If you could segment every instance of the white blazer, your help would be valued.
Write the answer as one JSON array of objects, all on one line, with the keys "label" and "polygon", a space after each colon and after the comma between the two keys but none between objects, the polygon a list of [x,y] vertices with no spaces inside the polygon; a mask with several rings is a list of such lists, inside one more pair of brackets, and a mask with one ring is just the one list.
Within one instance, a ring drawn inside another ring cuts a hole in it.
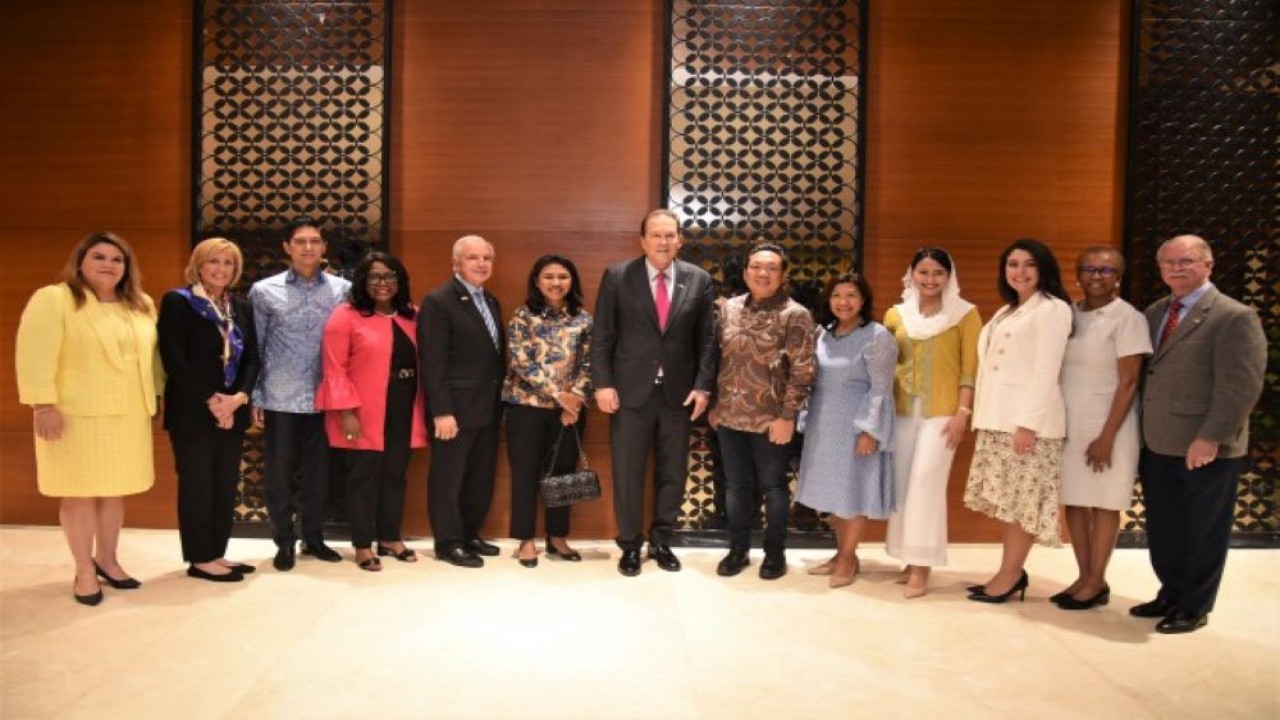
[{"label": "white blazer", "polygon": [[1063,438],[1066,434],[1065,408],[1059,382],[1059,375],[1072,325],[1072,311],[1069,304],[1057,298],[1039,293],[1015,308],[1003,306],[983,328],[978,339],[979,363],[972,422],[973,428],[1011,433],[1021,426],[1034,431],[1038,438]]}]

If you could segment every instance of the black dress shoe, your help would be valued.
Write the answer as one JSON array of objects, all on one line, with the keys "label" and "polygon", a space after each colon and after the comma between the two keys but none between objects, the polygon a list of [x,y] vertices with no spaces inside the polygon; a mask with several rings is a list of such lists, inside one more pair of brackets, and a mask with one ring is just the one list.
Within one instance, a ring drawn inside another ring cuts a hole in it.
[{"label": "black dress shoe", "polygon": [[572,549],[565,553],[560,552],[552,542],[552,538],[548,537],[545,542],[545,552],[550,557],[557,557],[563,560],[573,562],[580,562],[582,558],[581,554],[577,551]]},{"label": "black dress shoe", "polygon": [[1096,606],[1104,605],[1108,604],[1110,595],[1110,587],[1104,586],[1100,591],[1090,598],[1083,600],[1079,600],[1069,595],[1067,595],[1057,602],[1058,607],[1064,610],[1069,610],[1074,611],[1091,609]]},{"label": "black dress shoe", "polygon": [[[1063,600],[1071,597],[1070,593],[1064,590],[1050,596],[1048,599],[1052,604],[1060,604]],[[975,592],[974,590],[970,590],[970,592]]]},{"label": "black dress shoe", "polygon": [[322,542],[317,543],[307,543],[303,545],[302,554],[313,556],[320,560],[334,563],[341,562],[341,555]]},{"label": "black dress shoe", "polygon": [[116,579],[108,575],[95,561],[94,565],[97,576],[104,580],[112,588],[121,590],[136,589],[141,586],[141,582],[131,577],[127,577],[123,579]]},{"label": "black dress shoe", "polygon": [[189,565],[187,571],[187,575],[194,578],[215,582],[238,582],[243,581],[244,577],[242,573],[230,569],[226,574],[213,574],[199,568],[194,565]]},{"label": "black dress shoe", "polygon": [[479,568],[483,567],[484,563],[483,559],[479,556],[465,547],[461,546],[456,546],[444,552],[436,552],[437,559],[459,567],[470,568]]},{"label": "black dress shoe", "polygon": [[473,538],[465,543],[466,549],[475,554],[481,556],[492,557],[500,555],[500,548],[479,538]]},{"label": "black dress shoe", "polygon": [[785,555],[780,553],[767,553],[761,564],[759,571],[759,578],[766,580],[772,580],[780,578],[787,573],[787,567]]},{"label": "black dress shoe", "polygon": [[656,564],[665,571],[674,572],[681,570],[681,563],[667,544],[656,544],[650,543],[648,553],[648,557],[655,560]]},{"label": "black dress shoe", "polygon": [[1175,611],[1159,622],[1155,628],[1157,632],[1164,634],[1181,634],[1193,632],[1205,626],[1208,618],[1207,614],[1193,614],[1180,611]]},{"label": "black dress shoe", "polygon": [[250,574],[256,571],[256,567],[252,565],[241,563],[232,563],[225,566],[229,569],[236,571],[242,574]]},{"label": "black dress shoe", "polygon": [[640,551],[637,547],[636,549],[624,549],[618,564],[618,570],[623,576],[633,577],[639,575],[641,571],[641,560]]},{"label": "black dress shoe", "polygon": [[737,575],[750,564],[748,550],[742,549],[730,549],[727,555],[721,560],[717,566],[717,575],[724,577],[731,577]]},{"label": "black dress shoe", "polygon": [[278,550],[273,560],[273,567],[278,571],[290,571],[295,565],[295,546],[292,542],[288,544],[279,546]]},{"label": "black dress shoe", "polygon": [[1171,603],[1158,597],[1154,600],[1131,607],[1128,612],[1132,616],[1140,618],[1164,618],[1174,612],[1176,607]]},{"label": "black dress shoe", "polygon": [[104,597],[101,587],[97,592],[86,595],[80,595],[75,592],[75,578],[73,578],[73,597],[77,603],[88,606],[95,606],[101,603]]}]

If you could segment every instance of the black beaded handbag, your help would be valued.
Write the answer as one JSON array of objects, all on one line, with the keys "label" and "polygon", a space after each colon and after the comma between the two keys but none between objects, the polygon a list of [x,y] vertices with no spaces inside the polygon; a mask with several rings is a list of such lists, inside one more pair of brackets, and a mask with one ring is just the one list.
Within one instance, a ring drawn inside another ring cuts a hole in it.
[{"label": "black beaded handbag", "polygon": [[567,473],[555,475],[551,474],[562,441],[565,428],[561,426],[551,457],[545,468],[539,487],[544,506],[549,507],[560,507],[600,498],[602,493],[598,474],[590,468],[583,448],[577,426],[573,425],[573,430],[578,449],[580,469]]}]

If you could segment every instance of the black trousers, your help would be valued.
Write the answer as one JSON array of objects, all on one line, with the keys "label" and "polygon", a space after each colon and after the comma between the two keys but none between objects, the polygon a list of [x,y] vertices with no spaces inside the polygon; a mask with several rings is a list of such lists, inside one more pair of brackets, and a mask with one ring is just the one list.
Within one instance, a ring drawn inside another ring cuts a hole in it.
[{"label": "black trousers", "polygon": [[205,563],[224,557],[232,529],[237,487],[239,482],[244,430],[224,430],[216,428],[210,416],[210,427],[205,429],[170,432],[170,439],[176,463],[177,477],[178,523],[183,559],[189,563]]},{"label": "black trousers", "polygon": [[329,480],[329,450],[322,412],[313,414],[266,411],[264,434],[264,477],[267,503],[274,541],[279,547],[296,542],[297,536],[294,527],[292,480],[298,469],[302,471],[299,488],[302,537],[307,544],[322,544]]},{"label": "black trousers", "polygon": [[[586,415],[585,407],[574,426],[564,426],[560,420],[561,410],[509,404],[506,411],[507,446],[511,477],[511,503],[510,536],[521,541],[535,537],[539,481],[554,453],[555,462],[550,469],[552,475],[572,472],[577,466],[580,450],[573,428],[577,427],[579,438],[585,427]],[[544,508],[544,533],[550,537],[566,537],[570,530],[570,507]]]},{"label": "black trousers", "polygon": [[410,461],[413,406],[417,387],[415,378],[399,379],[393,378],[388,386],[382,451],[362,450],[333,450],[345,483],[353,548],[369,549],[374,539],[384,543],[400,541],[405,495],[405,472]]},{"label": "black trousers", "polygon": [[495,410],[493,423],[481,428],[460,429],[453,439],[445,441],[432,437],[427,499],[429,517],[434,538],[434,547],[437,553],[444,553],[465,542],[478,537],[492,499],[501,413]]},{"label": "black trousers", "polygon": [[1184,457],[1161,455],[1143,449],[1139,468],[1145,504],[1149,553],[1154,572],[1161,584],[1158,597],[1189,614],[1206,614],[1212,611],[1225,567],[1240,477],[1246,458],[1220,458],[1197,470],[1187,470]]},{"label": "black trousers", "polygon": [[653,448],[655,456],[655,487],[653,516],[649,534],[650,543],[668,544],[683,502],[688,466],[690,426],[689,409],[666,401],[661,385],[655,385],[646,403],[638,408],[621,407],[611,418],[612,467],[614,487],[614,509],[619,532],[616,542],[622,549],[638,549],[644,542],[643,524],[644,518],[645,474],[649,449]]}]

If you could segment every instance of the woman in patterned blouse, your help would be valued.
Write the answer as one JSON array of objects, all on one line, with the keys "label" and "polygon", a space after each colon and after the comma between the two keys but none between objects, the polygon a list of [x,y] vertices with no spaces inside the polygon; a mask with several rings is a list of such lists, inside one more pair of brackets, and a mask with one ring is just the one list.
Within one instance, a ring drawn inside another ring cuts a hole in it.
[{"label": "woman in patterned blouse", "polygon": [[[532,568],[537,566],[537,549],[534,539],[539,478],[555,450],[551,474],[571,472],[579,458],[581,433],[585,423],[585,406],[589,393],[589,359],[593,317],[584,309],[579,273],[571,261],[559,255],[546,255],[535,261],[528,278],[526,303],[516,310],[508,326],[508,370],[501,397],[508,406],[506,422],[508,455],[511,471],[511,536],[521,541],[516,556],[522,566]],[[569,547],[565,539],[569,531],[569,507],[545,508],[546,554],[570,561],[581,561],[581,555]]]}]

